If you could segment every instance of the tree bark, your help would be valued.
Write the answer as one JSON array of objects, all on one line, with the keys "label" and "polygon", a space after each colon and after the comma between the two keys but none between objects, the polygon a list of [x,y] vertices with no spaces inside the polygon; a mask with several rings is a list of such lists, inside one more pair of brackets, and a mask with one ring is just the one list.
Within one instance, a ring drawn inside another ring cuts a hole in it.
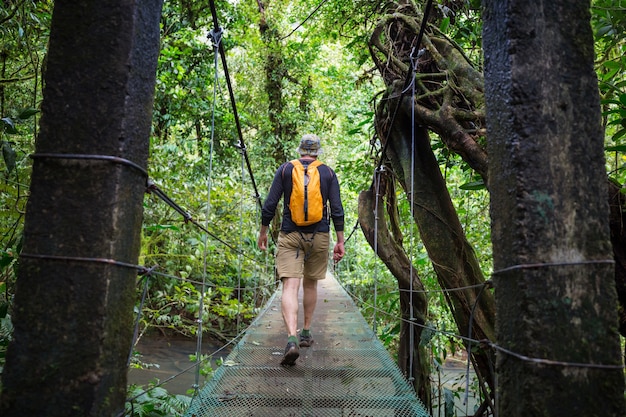
[{"label": "tree bark", "polygon": [[[2,416],[112,416],[123,410],[126,390],[127,361],[131,346],[136,268],[124,264],[136,265],[139,253],[145,178],[159,41],[160,0],[144,1],[114,0],[110,1],[56,2],[53,15],[40,132],[36,144],[30,198],[28,203],[14,306],[14,334],[7,355],[0,409]],[[90,155],[81,160],[75,155]]]},{"label": "tree bark", "polygon": [[487,101],[488,143],[496,299],[497,324],[496,333],[498,345],[525,357],[514,356],[502,350],[498,355],[498,414],[504,416],[621,416],[625,415],[623,370],[619,343],[613,255],[610,244],[602,129],[597,81],[593,66],[594,53],[588,2],[555,1],[538,3],[519,0],[486,0],[484,7],[485,88]]},{"label": "tree bark", "polygon": [[[441,288],[445,290],[462,289],[458,291],[446,291],[446,297],[461,336],[479,340],[485,339],[494,340],[495,303],[491,292],[485,289],[486,283],[473,249],[466,238],[447,189],[437,161],[430,146],[428,133],[424,126],[417,125],[411,128],[411,97],[405,97],[392,126],[387,126],[389,107],[394,108],[396,100],[382,100],[387,106],[380,106],[377,116],[379,135],[389,141],[387,154],[391,161],[391,166],[409,199],[413,201],[413,218],[416,223],[420,236],[435,270]],[[474,345],[470,356],[481,381],[481,388],[485,396],[489,398],[494,387],[493,362],[493,351]]]}]

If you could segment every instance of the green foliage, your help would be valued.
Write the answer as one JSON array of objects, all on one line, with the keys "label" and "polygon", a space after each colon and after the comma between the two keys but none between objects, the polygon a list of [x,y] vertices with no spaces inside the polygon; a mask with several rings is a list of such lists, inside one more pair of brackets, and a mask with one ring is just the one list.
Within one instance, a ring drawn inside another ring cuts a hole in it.
[{"label": "green foliage", "polygon": [[191,397],[183,395],[175,395],[171,394],[165,389],[161,387],[143,387],[131,385],[128,391],[129,398],[136,398],[131,402],[126,404],[125,415],[131,417],[149,417],[166,416],[170,417],[183,416],[191,403]]},{"label": "green foliage", "polygon": [[626,16],[626,7],[609,0],[594,0],[592,4],[592,25],[595,33],[596,71],[598,75],[604,123],[606,131],[607,143],[607,160],[612,171],[612,176],[621,183],[625,183],[626,175],[624,168],[624,141],[626,137]]},{"label": "green foliage", "polygon": [[[256,2],[217,1],[225,51],[246,150],[258,189],[254,188],[238,145],[239,137],[220,59],[216,68],[214,48],[208,36],[214,23],[203,1],[165,2],[161,26],[161,51],[158,63],[149,166],[150,177],[200,224],[207,228],[210,235],[185,220],[153,194],[145,197],[140,264],[158,267],[150,285],[141,319],[141,334],[154,331],[196,336],[200,317],[205,334],[225,340],[236,335],[275,289],[270,256],[255,249],[260,216],[256,193],[265,196],[282,154],[286,160],[294,156],[299,134],[315,132],[323,139],[323,160],[335,169],[341,184],[346,213],[346,235],[356,223],[358,193],[370,187],[380,151],[373,128],[375,98],[384,85],[371,69],[367,40],[386,2],[366,0],[338,0],[324,3],[307,21],[310,13],[321,3],[316,0],[272,1],[265,12],[269,31],[264,38],[260,33],[261,16]],[[11,332],[10,307],[14,287],[31,164],[28,156],[33,152],[41,98],[42,78],[52,5],[51,1],[4,2],[0,7],[0,60],[4,67],[0,77],[0,143],[3,153],[3,179],[0,183],[0,290],[0,367]],[[624,184],[626,156],[626,63],[625,54],[626,9],[610,0],[593,0],[591,12],[596,41],[597,66],[611,175]],[[379,337],[392,353],[397,349],[399,305],[397,285],[357,230],[346,245],[348,257],[338,265],[338,274],[348,289],[363,301],[363,315],[376,326]],[[489,195],[482,182],[460,158],[444,148],[434,146],[462,225],[478,256],[486,276],[491,268],[491,249],[488,211]],[[399,206],[406,248],[429,294],[429,328],[422,339],[438,362],[457,351],[460,341],[447,335],[457,331],[427,255],[410,218],[409,203],[401,198]],[[440,34],[453,40],[478,69],[481,65],[481,22],[478,1],[451,1],[446,9],[437,5],[435,25]],[[137,399],[132,415],[180,415],[188,398],[169,395],[159,387]],[[269,114],[268,81],[276,81],[281,94],[279,113]],[[131,387],[130,396],[143,392],[137,387]],[[277,60],[271,72],[266,71],[273,59]],[[137,305],[143,291],[138,286]]]},{"label": "green foliage", "polygon": [[0,290],[3,294],[0,298],[0,373],[1,375],[6,358],[6,353],[9,342],[11,341],[13,328],[9,311],[9,302],[6,298],[7,290],[7,282],[0,282]]}]

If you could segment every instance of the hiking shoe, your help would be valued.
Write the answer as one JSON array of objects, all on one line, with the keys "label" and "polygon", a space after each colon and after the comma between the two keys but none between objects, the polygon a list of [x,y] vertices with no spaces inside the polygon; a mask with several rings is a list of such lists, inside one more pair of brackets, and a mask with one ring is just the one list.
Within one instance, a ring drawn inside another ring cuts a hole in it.
[{"label": "hiking shoe", "polygon": [[301,333],[300,335],[300,341],[299,343],[300,347],[310,347],[314,342],[314,341],[311,334],[307,335],[309,336],[303,336]]},{"label": "hiking shoe", "polygon": [[288,342],[286,347],[284,356],[281,362],[281,365],[286,366],[291,366],[295,365],[295,363],[299,356],[299,349],[297,343],[293,342]]}]

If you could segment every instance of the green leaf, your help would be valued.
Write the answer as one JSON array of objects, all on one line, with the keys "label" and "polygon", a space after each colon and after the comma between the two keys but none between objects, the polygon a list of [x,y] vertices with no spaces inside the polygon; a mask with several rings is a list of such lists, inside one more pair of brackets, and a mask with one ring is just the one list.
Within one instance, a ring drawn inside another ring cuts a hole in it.
[{"label": "green leaf", "polygon": [[14,257],[10,254],[8,252],[2,251],[2,254],[0,258],[0,270],[11,264],[11,263],[14,259]]},{"label": "green leaf", "polygon": [[450,18],[448,17],[443,18],[440,25],[440,30],[445,33],[448,29],[450,25]]},{"label": "green leaf", "polygon": [[619,139],[625,135],[626,135],[626,129],[620,129],[614,136],[613,134],[612,140],[617,141],[615,140]]},{"label": "green leaf", "polygon": [[28,119],[38,113],[39,113],[39,110],[34,108],[26,108],[21,110],[18,116],[19,119],[24,120]]},{"label": "green leaf", "polygon": [[445,412],[445,417],[454,417],[455,414],[454,409],[454,392],[449,389],[444,387],[444,394],[445,404],[444,408]]},{"label": "green leaf", "polygon": [[11,118],[7,117],[1,119],[4,123],[4,125],[6,133],[10,134],[14,134],[18,133],[13,122]]},{"label": "green leaf", "polygon": [[480,181],[469,182],[461,185],[459,188],[463,190],[477,190],[484,189],[486,188],[483,180],[478,180]]},{"label": "green leaf", "polygon": [[11,146],[9,142],[3,140],[2,145],[2,153],[8,172],[12,172],[16,166],[16,153]]},{"label": "green leaf", "polygon": [[615,146],[605,147],[605,151],[611,151],[622,152],[626,152],[626,145],[617,145]]},{"label": "green leaf", "polygon": [[619,69],[621,66],[622,65],[614,61],[605,61],[602,65],[609,69]]}]

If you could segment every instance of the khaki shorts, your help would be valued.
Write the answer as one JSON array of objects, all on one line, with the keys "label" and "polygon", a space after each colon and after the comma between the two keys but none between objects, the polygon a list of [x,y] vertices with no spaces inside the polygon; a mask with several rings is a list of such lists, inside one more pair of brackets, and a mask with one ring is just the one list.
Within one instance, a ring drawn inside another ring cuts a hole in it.
[{"label": "khaki shorts", "polygon": [[276,258],[276,266],[279,279],[288,278],[305,278],[315,280],[320,280],[326,277],[328,260],[329,238],[329,232],[306,233],[292,232],[288,233],[280,232],[278,238]]}]

